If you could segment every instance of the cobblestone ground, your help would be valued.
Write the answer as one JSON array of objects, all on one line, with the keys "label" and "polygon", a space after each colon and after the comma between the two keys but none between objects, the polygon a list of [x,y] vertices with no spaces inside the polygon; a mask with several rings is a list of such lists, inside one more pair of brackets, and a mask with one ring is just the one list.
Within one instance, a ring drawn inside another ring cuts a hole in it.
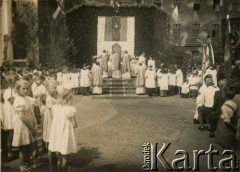
[{"label": "cobblestone ground", "polygon": [[[219,160],[223,159],[222,152],[222,148],[218,145],[214,143],[214,139],[209,137],[208,131],[200,131],[196,128],[199,126],[192,124],[193,116],[195,109],[195,99],[181,99],[178,95],[169,97],[155,97],[151,98],[144,96],[138,97],[136,96],[124,98],[115,98],[100,96],[74,96],[74,105],[78,111],[77,117],[78,127],[76,131],[77,140],[79,145],[79,152],[70,156],[71,166],[77,171],[89,171],[93,172],[98,171],[142,171],[144,157],[142,144],[147,143],[158,143],[158,151],[162,146],[164,142],[166,144],[171,143],[169,147],[164,154],[165,160],[171,164],[172,160],[183,156],[174,155],[177,150],[186,150],[189,155],[189,165],[193,167],[193,150],[208,150],[211,144],[213,144],[213,148],[219,151],[219,155],[214,155],[213,165],[217,167]],[[18,159],[9,163],[3,163],[3,171],[13,171],[18,169]],[[207,160],[207,155],[199,157],[199,163],[200,171],[208,171]],[[48,171],[48,165],[47,164],[33,171]],[[159,171],[166,171],[160,162],[158,160],[158,167]],[[237,158],[237,163],[240,164],[239,160],[240,156],[239,152],[236,152]]]}]

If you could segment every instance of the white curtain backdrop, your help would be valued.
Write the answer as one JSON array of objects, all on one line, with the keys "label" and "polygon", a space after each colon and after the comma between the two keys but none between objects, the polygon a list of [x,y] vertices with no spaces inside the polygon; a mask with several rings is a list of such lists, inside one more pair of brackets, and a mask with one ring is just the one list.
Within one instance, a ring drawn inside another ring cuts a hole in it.
[{"label": "white curtain backdrop", "polygon": [[98,19],[98,27],[97,38],[98,36],[97,45],[97,55],[100,55],[104,49],[110,52],[111,54],[112,50],[112,45],[116,43],[120,44],[122,52],[123,51],[128,51],[128,54],[134,56],[134,47],[135,41],[134,43],[135,33],[135,18],[133,17],[127,17],[127,41],[104,41],[105,27],[106,16],[99,16]]}]

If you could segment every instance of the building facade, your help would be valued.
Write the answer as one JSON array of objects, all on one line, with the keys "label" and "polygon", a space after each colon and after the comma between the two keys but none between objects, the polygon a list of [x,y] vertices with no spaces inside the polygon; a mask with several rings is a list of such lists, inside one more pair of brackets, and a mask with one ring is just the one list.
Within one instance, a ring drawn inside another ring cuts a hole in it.
[{"label": "building facade", "polygon": [[[0,66],[4,62],[11,62],[9,63],[18,62],[26,62],[30,59],[36,63],[38,63],[39,59],[38,54],[38,22],[37,20],[38,0],[0,0]],[[22,40],[29,41],[28,46],[23,47],[24,44]],[[24,39],[26,34],[27,31],[29,35],[28,39]],[[16,36],[15,30],[18,31]],[[30,15],[24,15],[26,14],[32,14]],[[34,27],[32,24],[34,21]],[[25,27],[19,27],[24,26]]]},{"label": "building facade", "polygon": [[[53,33],[57,26],[57,19],[63,10],[66,11],[80,4],[93,5],[107,5],[112,6],[116,1],[122,6],[146,6],[157,5],[170,16],[172,16],[177,6],[177,12],[174,14],[176,19],[176,14],[178,20],[171,18],[171,33],[174,44],[184,47],[185,52],[191,56],[193,63],[201,63],[202,46],[207,37],[211,38],[215,52],[216,61],[221,61],[223,57],[222,46],[222,36],[223,26],[222,22],[228,14],[232,18],[240,18],[240,0],[57,0],[35,0],[36,5],[38,6],[39,34],[40,44],[46,44],[51,43],[51,34],[44,35],[43,32],[44,32]],[[14,54],[14,49],[11,37],[13,22],[13,11],[21,11],[21,3],[30,0],[1,0],[0,21],[0,65],[2,61],[7,59],[10,60],[17,58],[17,54]],[[40,51],[41,57],[45,60],[48,55],[48,49],[41,50],[41,45],[40,46]],[[53,26],[49,23],[54,23]],[[52,32],[48,31],[52,29]]]}]

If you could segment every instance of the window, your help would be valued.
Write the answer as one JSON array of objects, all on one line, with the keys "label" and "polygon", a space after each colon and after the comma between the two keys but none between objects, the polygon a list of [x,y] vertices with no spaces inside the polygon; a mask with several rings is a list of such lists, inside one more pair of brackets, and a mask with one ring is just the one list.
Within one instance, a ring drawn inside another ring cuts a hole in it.
[{"label": "window", "polygon": [[194,38],[198,38],[199,37],[200,29],[200,24],[196,23],[192,25],[192,37]]},{"label": "window", "polygon": [[232,3],[232,11],[240,11],[240,3]]},{"label": "window", "polygon": [[220,11],[220,0],[213,0],[213,10],[216,11]]},{"label": "window", "polygon": [[200,0],[194,0],[193,9],[195,11],[200,11]]},{"label": "window", "polygon": [[132,4],[132,0],[118,0],[118,2],[122,5],[131,5]]},{"label": "window", "polygon": [[174,0],[174,9],[177,5],[178,9],[178,11],[182,11],[182,5],[181,0]]},{"label": "window", "polygon": [[218,24],[213,24],[212,27],[212,37],[215,38],[219,38],[220,36],[220,25]]},{"label": "window", "polygon": [[192,51],[192,60],[193,64],[201,64],[202,57],[200,56],[200,52],[198,51]]},{"label": "window", "polygon": [[181,29],[180,31],[181,27],[181,24],[173,24],[173,37],[176,38],[180,38],[180,33]]}]

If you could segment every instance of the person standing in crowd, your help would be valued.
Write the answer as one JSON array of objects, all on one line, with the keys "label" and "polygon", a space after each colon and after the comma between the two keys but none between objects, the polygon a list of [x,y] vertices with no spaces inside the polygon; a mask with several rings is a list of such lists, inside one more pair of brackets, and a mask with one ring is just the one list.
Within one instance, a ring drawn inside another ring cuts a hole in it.
[{"label": "person standing in crowd", "polygon": [[206,71],[205,76],[209,74],[212,75],[212,78],[215,86],[217,86],[218,81],[217,80],[217,69],[216,71],[215,66],[210,66]]},{"label": "person standing in crowd", "polygon": [[230,72],[230,78],[232,83],[236,82],[240,80],[240,59],[237,59],[235,62],[235,64],[232,68]]},{"label": "person standing in crowd", "polygon": [[146,69],[141,62],[137,68],[137,72],[136,73],[137,77],[136,82],[136,94],[141,95],[145,94],[146,90],[145,92],[145,77]]},{"label": "person standing in crowd", "polygon": [[178,93],[181,94],[181,87],[183,83],[183,75],[182,71],[179,66],[180,65],[175,65],[176,70],[177,68],[176,73],[176,81],[178,89]]},{"label": "person standing in crowd", "polygon": [[102,94],[102,78],[101,73],[102,73],[100,65],[99,67],[99,62],[96,62],[95,67],[93,67],[91,73],[92,71],[93,86],[92,94]]},{"label": "person standing in crowd", "polygon": [[[46,99],[46,105],[45,112],[43,118],[43,140],[45,144],[44,145],[46,150],[48,150],[50,134],[52,121],[52,116],[53,118],[52,112],[52,108],[56,103],[57,96],[58,94],[57,90],[58,82],[54,80],[50,80],[47,84],[47,94],[48,92]],[[52,166],[52,154],[49,150],[48,152],[48,156],[50,167]]]},{"label": "person standing in crowd", "polygon": [[130,62],[131,58],[129,54],[128,55],[128,51],[125,51],[122,59],[122,77],[126,78],[130,78]]},{"label": "person standing in crowd", "polygon": [[221,112],[221,108],[226,98],[226,93],[225,89],[227,85],[227,80],[220,80],[218,86],[219,84],[219,91],[216,91],[214,97],[214,103],[212,108],[214,111],[214,112],[209,114],[208,116],[208,120],[210,127],[210,137],[215,137],[215,133],[219,116]]},{"label": "person standing in crowd", "polygon": [[138,66],[138,62],[136,57],[133,57],[131,61],[130,62],[131,76],[136,76]]},{"label": "person standing in crowd", "polygon": [[146,81],[146,85],[148,96],[152,96],[154,94],[156,86],[156,80],[155,82],[156,77],[156,73],[153,69],[153,66],[150,65],[145,74]]},{"label": "person standing in crowd", "polygon": [[116,50],[112,56],[112,67],[113,71],[112,78],[120,78],[120,55]]},{"label": "person standing in crowd", "polygon": [[236,118],[238,118],[237,120],[237,124],[236,131],[237,129],[235,137],[238,142],[240,141],[240,82],[236,82],[238,83],[234,83],[236,84],[234,85],[236,89],[236,93],[233,99],[233,101],[237,104],[237,108],[238,106],[235,116],[236,114]]},{"label": "person standing in crowd", "polygon": [[78,89],[80,85],[79,82],[80,75],[79,74],[76,67],[74,66],[70,74],[71,75],[71,79],[72,91],[74,95],[77,95],[78,93]]},{"label": "person standing in crowd", "polygon": [[160,78],[161,72],[161,65],[159,69],[158,69],[156,74],[157,78],[157,91],[156,92],[159,97],[160,95],[160,90],[161,76]]},{"label": "person standing in crowd", "polygon": [[58,95],[57,104],[52,107],[52,113],[53,117],[50,134],[49,143],[49,150],[53,153],[57,153],[58,158],[57,169],[62,172],[67,170],[68,166],[68,155],[72,154],[73,153],[77,153],[78,149],[75,135],[74,130],[77,126],[75,115],[77,111],[76,111],[75,107],[71,106],[72,96],[72,92],[68,89],[62,88]]},{"label": "person standing in crowd", "polygon": [[17,79],[15,74],[9,74],[5,76],[5,79],[8,86],[6,90],[3,93],[3,99],[4,103],[2,109],[3,107],[2,121],[1,119],[2,125],[2,138],[4,141],[2,145],[3,159],[5,161],[11,160],[13,157],[12,146],[14,123],[13,125],[14,115],[14,109],[13,105],[16,95],[14,90],[14,86]]},{"label": "person standing in crowd", "polygon": [[[196,110],[194,115],[193,124],[199,124],[199,122],[198,117],[199,119],[198,111],[198,107],[202,106],[202,94],[205,90],[207,87],[204,81],[203,83],[199,89],[198,90],[198,95],[196,99],[196,103],[197,107],[196,105]],[[189,84],[188,87],[189,89]]]},{"label": "person standing in crowd", "polygon": [[198,92],[199,88],[201,84],[201,79],[198,74],[197,70],[195,70],[191,73],[193,74],[189,77],[188,76],[189,84],[189,91],[193,91]]},{"label": "person standing in crowd", "polygon": [[46,90],[46,88],[44,84],[43,84],[45,80],[45,77],[41,75],[42,76],[39,76],[36,82],[34,82],[38,85],[37,86],[33,92],[33,99],[34,97],[37,101],[37,106],[34,107],[35,117],[36,115],[38,123],[40,123],[41,119],[39,118],[41,118],[40,113],[40,108],[41,110],[42,106],[45,106]]},{"label": "person standing in crowd", "polygon": [[169,77],[168,79],[168,73],[167,68],[163,65],[162,64],[160,73],[158,73],[158,76],[157,74],[160,90],[160,96],[163,97],[167,96],[168,86],[169,80],[168,82]]},{"label": "person standing in crowd", "polygon": [[[224,74],[224,70],[221,65],[217,65],[216,67],[217,75],[217,81],[220,81],[221,80],[225,78]],[[219,83],[220,82],[218,82],[218,83]]]},{"label": "person standing in crowd", "polygon": [[151,66],[153,66],[153,70],[156,71],[155,62],[155,61],[151,55],[149,57],[148,64],[147,62],[148,67]]},{"label": "person standing in crowd", "polygon": [[35,100],[28,96],[27,96],[29,92],[30,86],[27,80],[19,80],[16,84],[15,86],[15,90],[17,94],[13,104],[15,114],[14,123],[14,130],[12,146],[17,147],[19,148],[20,170],[21,172],[28,171],[29,169],[29,163],[31,151],[31,144],[33,144],[34,143],[36,139],[37,123],[34,113],[34,108]]},{"label": "person standing in crowd", "polygon": [[113,52],[110,56],[110,54],[108,54],[109,59],[108,57],[109,60],[108,61],[108,76],[112,76],[113,72],[112,61]]},{"label": "person standing in crowd", "polygon": [[142,64],[146,69],[146,56],[145,58],[146,55],[143,51],[142,55],[139,56],[138,60],[138,64],[142,63]]},{"label": "person standing in crowd", "polygon": [[169,73],[168,71],[169,78],[168,82],[169,81],[168,85],[169,83],[169,88],[170,92],[174,92],[175,94],[176,90],[176,84],[177,86],[176,80],[177,82],[176,77],[176,68],[175,70],[174,66],[171,65],[169,68]]},{"label": "person standing in crowd", "polygon": [[214,106],[214,100],[215,92],[220,90],[219,89],[219,88],[215,86],[213,82],[212,75],[209,74],[204,77],[204,81],[206,85],[207,86],[202,93],[202,98],[201,103],[202,101],[202,106],[198,107],[198,110],[199,118],[198,118],[200,125],[198,129],[201,130],[205,130],[206,128],[204,126],[203,122],[208,120],[208,116],[210,113],[214,113],[213,104]]},{"label": "person standing in crowd", "polygon": [[62,85],[63,87],[67,87],[70,88],[71,86],[71,76],[69,72],[68,67],[63,67],[62,81]]},{"label": "person standing in crowd", "polygon": [[100,66],[102,70],[102,76],[103,78],[107,78],[108,76],[108,72],[107,74],[108,70],[108,55],[106,51],[107,50],[103,50],[103,52],[100,57]]},{"label": "person standing in crowd", "polygon": [[226,148],[232,148],[234,144],[234,141],[236,133],[236,123],[237,121],[235,120],[236,116],[237,105],[233,100],[233,99],[235,95],[235,87],[231,86],[227,86],[229,87],[226,87],[226,100],[222,106],[221,109],[221,113],[220,117],[218,121],[216,132],[216,137],[215,141]]},{"label": "person standing in crowd", "polygon": [[90,82],[91,75],[89,69],[88,70],[88,66],[89,65],[85,64],[84,63],[83,68],[81,71],[80,83],[81,89],[82,94],[85,95],[89,94]]}]

